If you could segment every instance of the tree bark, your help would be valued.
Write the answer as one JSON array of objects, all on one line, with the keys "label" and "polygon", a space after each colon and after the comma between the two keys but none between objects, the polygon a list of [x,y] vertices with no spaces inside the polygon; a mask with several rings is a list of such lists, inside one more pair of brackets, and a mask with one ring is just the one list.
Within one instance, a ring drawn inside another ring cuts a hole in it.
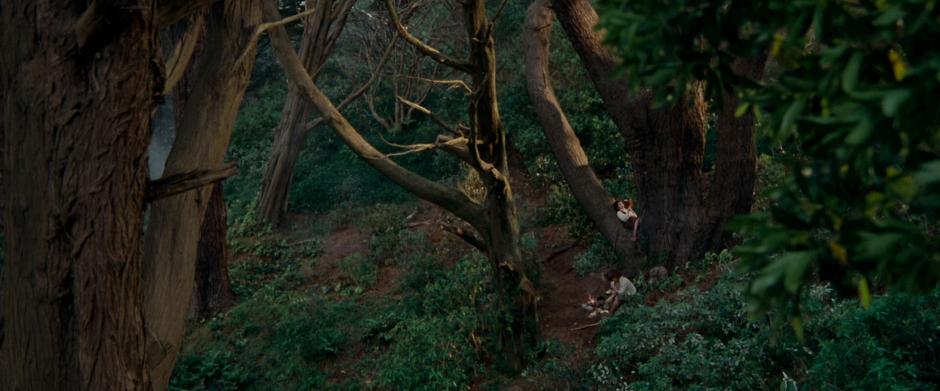
[{"label": "tree bark", "polygon": [[230,307],[236,299],[230,285],[228,269],[229,256],[227,249],[227,215],[221,183],[214,185],[203,221],[197,252],[195,284],[191,309],[192,314],[199,318],[207,318]]},{"label": "tree bark", "polygon": [[132,1],[107,20],[109,29],[89,38],[85,46],[79,49],[74,30],[60,26],[75,26],[86,2],[6,1],[0,8],[0,36],[4,53],[0,58],[0,90],[4,90],[0,121],[4,133],[3,180],[9,191],[3,192],[7,229],[2,305],[5,333],[0,348],[1,389],[58,390],[123,390],[151,388],[144,353],[145,340],[142,314],[141,259],[142,208],[148,171],[146,153],[150,138],[151,118],[161,87],[152,2]]},{"label": "tree bark", "polygon": [[628,261],[625,272],[632,274],[638,271],[642,265],[635,249],[634,243],[630,241],[631,233],[616,216],[611,207],[616,200],[604,187],[592,168],[577,136],[558,101],[551,80],[549,59],[550,55],[549,46],[554,15],[547,0],[536,0],[529,7],[524,31],[526,72],[526,77],[530,99],[541,123],[543,130],[571,192],[601,233],[613,247],[621,258]]},{"label": "tree bark", "polygon": [[[235,295],[230,286],[228,265],[226,208],[221,182],[208,184],[212,190],[203,220],[200,237],[197,247],[195,279],[192,302],[189,309],[190,318],[207,318],[230,307],[235,302]],[[173,97],[174,129],[182,128],[185,115],[185,108],[194,88],[205,59],[198,55],[204,50],[206,29],[205,12],[191,18],[187,26],[177,26],[169,32],[167,40],[179,47],[188,48],[192,57],[179,73],[175,86],[171,91]],[[167,84],[172,83],[172,78],[168,77]]]},{"label": "tree bark", "polygon": [[[756,167],[754,163],[753,117],[734,118],[736,99],[731,95],[725,96],[719,118],[718,136],[719,142],[715,174],[710,181],[703,171],[704,144],[708,106],[702,97],[702,85],[692,85],[686,95],[677,99],[674,105],[654,110],[649,90],[631,93],[627,79],[612,79],[616,63],[614,56],[602,44],[601,33],[595,30],[598,18],[589,0],[562,0],[553,2],[552,6],[612,118],[626,141],[632,167],[639,213],[641,217],[640,231],[647,256],[656,262],[660,261],[673,268],[684,262],[696,260],[706,252],[720,249],[728,240],[721,227],[733,214],[749,211],[753,198],[753,189]],[[763,64],[763,59],[748,60],[741,72],[759,72]],[[542,122],[556,122],[547,116]],[[595,216],[588,214],[601,227]]]},{"label": "tree bark", "polygon": [[[276,226],[281,224],[284,217],[288,211],[289,192],[295,167],[309,131],[306,121],[311,108],[293,83],[288,80],[288,92],[281,120],[274,132],[274,140],[263,178],[257,209],[259,222]],[[306,3],[316,11],[305,19],[305,26],[301,43],[300,58],[307,71],[315,81],[320,69],[326,61],[337,39],[345,26],[348,14],[356,0],[319,0]]]},{"label": "tree bark", "polygon": [[[180,127],[176,129],[176,138],[166,164],[164,175],[172,175],[195,170],[220,166],[228,146],[237,113],[250,77],[254,55],[254,47],[249,50],[249,60],[236,63],[253,35],[261,19],[261,0],[216,3],[207,16],[208,31],[204,47],[199,59],[199,70],[190,96],[186,101]],[[198,240],[212,189],[206,187],[156,201],[151,207],[150,221],[145,234],[143,279],[144,283],[144,308],[148,331],[147,354],[148,365],[152,370],[154,389],[165,389],[176,361],[185,328],[185,319],[194,285]]]}]

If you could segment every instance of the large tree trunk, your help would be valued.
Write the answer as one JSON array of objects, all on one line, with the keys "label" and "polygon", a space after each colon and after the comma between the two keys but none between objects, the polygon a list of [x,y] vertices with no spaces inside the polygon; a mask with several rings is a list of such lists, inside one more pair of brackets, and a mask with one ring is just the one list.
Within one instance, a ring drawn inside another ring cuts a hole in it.
[{"label": "large tree trunk", "polygon": [[592,168],[577,136],[558,101],[551,80],[549,59],[550,55],[549,46],[554,17],[547,0],[536,0],[528,8],[525,28],[525,41],[526,77],[529,95],[546,137],[559,165],[560,170],[571,191],[588,216],[621,258],[630,261],[625,270],[631,274],[639,270],[642,265],[635,249],[634,243],[630,241],[631,233],[616,216],[612,208],[615,198],[609,194]]},{"label": "large tree trunk", "polygon": [[[293,82],[288,81],[288,93],[280,122],[274,132],[274,140],[263,178],[257,209],[258,221],[265,224],[280,225],[288,210],[289,193],[295,167],[309,131],[306,120],[310,111],[309,105]],[[305,19],[305,28],[301,43],[300,58],[306,69],[314,80],[331,52],[336,41],[345,26],[348,14],[355,0],[318,0],[308,2],[306,7],[315,9],[314,13]]]},{"label": "large tree trunk", "polygon": [[[611,80],[617,64],[614,57],[601,43],[601,33],[594,29],[599,19],[588,0],[562,0],[553,2],[552,6],[613,120],[625,138],[630,155],[641,223],[640,230],[647,256],[670,267],[699,258],[705,252],[719,249],[728,240],[721,227],[733,214],[747,212],[751,205],[756,166],[754,162],[753,117],[734,118],[733,114],[737,102],[732,96],[725,97],[719,119],[716,170],[711,182],[704,172],[703,163],[708,106],[703,98],[701,85],[692,85],[686,96],[679,98],[674,106],[654,109],[649,91],[631,93],[627,79]],[[758,75],[764,61],[757,59],[747,62],[746,71]],[[543,122],[555,122],[547,111],[539,114]],[[589,214],[599,226],[605,225]]]},{"label": "large tree trunk", "polygon": [[6,253],[2,306],[5,328],[0,350],[0,388],[23,390],[115,390],[150,389],[144,358],[144,332],[141,297],[141,235],[147,172],[146,150],[150,139],[150,123],[160,85],[152,2],[130,2],[117,11],[97,5],[110,28],[87,36],[79,48],[74,29],[87,2],[5,1],[0,8],[0,40],[4,53],[0,58],[0,87],[4,92],[0,121],[5,137],[3,179],[9,191],[5,191]]},{"label": "large tree trunk", "polygon": [[[243,62],[236,63],[261,19],[260,0],[218,3],[208,14],[208,33],[201,56],[198,74],[191,94],[184,107],[183,117],[164,171],[165,176],[201,169],[211,169],[221,166],[228,145],[235,119],[254,65],[254,48]],[[165,389],[176,361],[185,328],[185,319],[194,285],[198,240],[212,188],[205,187],[159,200],[152,205],[149,225],[145,234],[143,279],[145,292],[144,308],[148,331],[147,361],[152,370],[154,389]]]},{"label": "large tree trunk", "polygon": [[[211,194],[202,223],[201,233],[197,247],[197,256],[193,297],[189,310],[191,318],[207,318],[231,306],[236,299],[230,285],[228,271],[227,226],[226,208],[221,182],[212,186]],[[195,86],[205,58],[200,56],[205,46],[205,35],[206,31],[205,12],[195,16],[187,23],[176,26],[164,35],[171,45],[192,47],[193,54],[188,66],[181,74],[172,93],[174,121],[174,129],[183,128],[183,121],[186,115],[185,108]]]},{"label": "large tree trunk", "polygon": [[[658,110],[646,110],[645,117],[636,128],[636,142],[629,146],[639,213],[641,217],[641,232],[645,233],[645,252],[653,263],[664,262],[668,268],[673,268],[684,262],[696,260],[707,251],[714,248],[703,238],[712,230],[711,223],[706,220],[705,194],[707,182],[703,170],[706,122],[706,110],[701,88],[697,87],[676,105]],[[650,107],[649,94],[644,96],[644,107]]]},{"label": "large tree trunk", "polygon": [[200,318],[207,318],[230,307],[234,302],[235,297],[230,285],[228,270],[227,229],[226,207],[221,183],[215,185],[209,200],[202,226],[197,253],[195,281],[191,310],[194,316]]}]

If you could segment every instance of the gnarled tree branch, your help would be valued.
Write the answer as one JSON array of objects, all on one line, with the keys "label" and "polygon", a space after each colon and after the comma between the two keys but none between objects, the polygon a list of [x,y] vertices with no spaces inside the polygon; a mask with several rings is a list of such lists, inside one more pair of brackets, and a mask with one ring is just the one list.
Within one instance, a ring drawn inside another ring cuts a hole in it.
[{"label": "gnarled tree branch", "polygon": [[[268,32],[270,38],[278,58],[288,76],[302,92],[304,97],[319,111],[324,119],[349,148],[392,181],[421,198],[434,203],[472,224],[479,224],[482,218],[481,207],[463,193],[430,180],[400,166],[391,160],[382,158],[383,154],[372,146],[348,121],[336,108],[325,94],[317,88],[312,79],[303,66],[292,46],[284,26],[277,26]],[[265,17],[270,20],[281,20],[279,12],[273,2],[265,2]]]},{"label": "gnarled tree branch", "polygon": [[441,64],[463,72],[470,73],[473,71],[474,65],[469,62],[460,60],[450,57],[411,34],[401,22],[396,6],[392,0],[386,0],[385,2],[393,25],[401,37],[421,52],[435,61]]}]

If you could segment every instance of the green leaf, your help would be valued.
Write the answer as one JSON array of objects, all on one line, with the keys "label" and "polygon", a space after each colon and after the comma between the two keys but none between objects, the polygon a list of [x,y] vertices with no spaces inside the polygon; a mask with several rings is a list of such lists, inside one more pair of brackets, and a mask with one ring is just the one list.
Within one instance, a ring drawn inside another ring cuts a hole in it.
[{"label": "green leaf", "polygon": [[735,117],[738,118],[742,117],[747,111],[750,106],[748,103],[744,103],[740,105],[736,109],[735,113]]},{"label": "green leaf", "polygon": [[863,53],[859,52],[855,52],[849,60],[842,74],[842,84],[843,90],[847,93],[855,92],[857,85],[858,78],[862,62],[864,58]]},{"label": "green leaf", "polygon": [[846,138],[845,141],[849,144],[855,145],[859,145],[863,143],[868,140],[869,136],[872,134],[874,129],[870,121],[866,120],[861,120],[853,129]]},{"label": "green leaf", "polygon": [[794,294],[798,291],[808,266],[815,256],[815,251],[804,251],[800,252],[793,252],[783,255],[775,261],[780,262],[785,268],[785,273],[784,286],[789,293]]},{"label": "green leaf", "polygon": [[940,182],[940,160],[935,160],[930,162],[923,164],[919,170],[913,176],[918,184],[925,187],[936,182]]},{"label": "green leaf", "polygon": [[866,277],[862,277],[858,284],[858,291],[860,300],[863,308],[867,310],[871,305],[872,297]]},{"label": "green leaf", "polygon": [[887,26],[891,25],[896,24],[898,20],[903,19],[906,14],[901,8],[894,7],[885,11],[877,18],[872,22],[876,26]]},{"label": "green leaf", "polygon": [[806,98],[799,98],[792,103],[783,116],[778,133],[778,138],[782,138],[787,134],[791,132],[797,118],[802,112],[806,104]]},{"label": "green leaf", "polygon": [[858,247],[859,253],[865,257],[876,259],[886,257],[890,257],[896,247],[903,239],[903,235],[896,233],[883,233],[879,234],[868,232],[860,232],[859,235],[862,240]]},{"label": "green leaf", "polygon": [[882,110],[885,115],[889,117],[893,117],[896,116],[902,104],[911,96],[911,91],[904,89],[894,90],[887,93],[882,99]]}]

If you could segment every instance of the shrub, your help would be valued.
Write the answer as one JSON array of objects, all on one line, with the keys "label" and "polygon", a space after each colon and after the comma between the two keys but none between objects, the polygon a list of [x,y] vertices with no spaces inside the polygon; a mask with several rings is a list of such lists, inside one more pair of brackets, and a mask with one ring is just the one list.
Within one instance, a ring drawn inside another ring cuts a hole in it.
[{"label": "shrub", "polygon": [[476,371],[481,370],[477,351],[485,342],[481,327],[492,314],[482,311],[483,305],[491,300],[489,287],[485,283],[490,275],[487,264],[479,259],[464,259],[442,277],[432,281],[416,278],[426,284],[414,284],[407,293],[401,309],[403,313],[402,320],[388,333],[392,344],[387,353],[380,358],[378,382],[380,386],[396,389],[430,390],[449,389],[464,389]]},{"label": "shrub", "polygon": [[619,260],[611,245],[601,236],[596,236],[587,251],[579,255],[575,258],[573,267],[579,276],[583,276],[610,266],[616,266]]},{"label": "shrub", "polygon": [[748,279],[745,275],[731,275],[725,277],[706,293],[693,286],[677,293],[676,301],[661,301],[653,307],[626,304],[617,315],[604,322],[596,352],[599,360],[589,370],[590,381],[599,389],[661,390],[718,388],[747,390],[777,387],[783,378],[786,384],[801,384],[810,389],[916,389],[935,389],[940,375],[940,329],[936,324],[940,311],[937,304],[940,290],[927,297],[915,298],[899,294],[875,298],[869,310],[861,309],[856,302],[834,300],[832,290],[824,286],[815,286],[805,296],[805,339],[801,342],[793,332],[765,318],[748,322],[745,299],[739,287]]},{"label": "shrub", "polygon": [[589,235],[594,231],[593,225],[586,215],[578,202],[565,184],[560,182],[549,186],[548,193],[548,198],[544,209],[545,213],[543,223],[548,224],[557,224],[565,226],[572,237],[579,238],[583,238]]},{"label": "shrub", "polygon": [[241,365],[233,353],[221,350],[213,350],[201,355],[195,354],[185,354],[181,356],[175,368],[169,386],[169,390],[210,390],[229,391],[240,390],[252,384],[254,378],[251,371]]},{"label": "shrub", "polygon": [[374,261],[360,253],[356,253],[339,260],[338,265],[344,276],[350,279],[358,287],[365,288],[375,284],[377,277],[377,266]]}]

